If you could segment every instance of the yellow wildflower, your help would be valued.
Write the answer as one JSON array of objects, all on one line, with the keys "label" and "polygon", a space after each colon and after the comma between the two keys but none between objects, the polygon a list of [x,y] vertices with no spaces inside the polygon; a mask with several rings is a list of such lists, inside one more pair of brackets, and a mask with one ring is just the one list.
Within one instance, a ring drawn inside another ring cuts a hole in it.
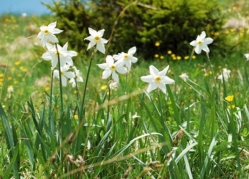
[{"label": "yellow wildflower", "polygon": [[161,43],[157,42],[156,41],[155,46],[159,47],[157,46],[160,46],[160,44]]},{"label": "yellow wildflower", "polygon": [[234,95],[230,95],[226,97],[225,100],[229,101],[227,102],[232,102],[234,99]]},{"label": "yellow wildflower", "polygon": [[103,85],[103,87],[102,85],[100,89],[104,91],[109,87],[107,85]]}]

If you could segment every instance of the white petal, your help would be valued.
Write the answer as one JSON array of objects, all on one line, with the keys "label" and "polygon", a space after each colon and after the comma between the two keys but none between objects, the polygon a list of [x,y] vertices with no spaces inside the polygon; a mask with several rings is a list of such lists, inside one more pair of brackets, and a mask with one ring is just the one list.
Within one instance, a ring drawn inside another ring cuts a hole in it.
[{"label": "white petal", "polygon": [[103,35],[105,30],[103,29],[98,31],[98,34],[101,38]]},{"label": "white petal", "polygon": [[107,55],[106,60],[106,61],[109,66],[114,64],[114,60],[112,56],[111,55]]},{"label": "white petal", "polygon": [[128,52],[129,55],[133,55],[136,51],[136,47],[133,47],[129,49]]},{"label": "white petal", "polygon": [[175,82],[174,80],[166,76],[165,75],[162,79],[162,82],[165,84],[171,84]]},{"label": "white petal", "polygon": [[163,92],[164,93],[166,94],[166,88],[165,84],[159,83],[157,84],[158,88],[160,88]]},{"label": "white petal", "polygon": [[131,57],[130,60],[132,63],[135,63],[139,60],[135,57]]},{"label": "white petal", "polygon": [[90,36],[89,36],[84,39],[85,40],[94,41],[94,37]]},{"label": "white petal", "polygon": [[105,48],[103,43],[99,42],[97,44],[97,48],[101,53],[105,54]]},{"label": "white petal", "polygon": [[127,73],[127,69],[123,67],[120,67],[116,68],[116,71],[122,74],[126,74]]},{"label": "white petal", "polygon": [[157,68],[152,65],[151,64],[149,68],[150,70],[150,74],[154,76],[157,76],[159,72]]},{"label": "white petal", "polygon": [[45,52],[42,56],[43,59],[49,61],[47,60],[52,60],[51,54],[49,52]]},{"label": "white petal", "polygon": [[71,79],[69,78],[74,78],[75,76],[74,72],[65,72],[64,74],[67,78]]},{"label": "white petal", "polygon": [[202,49],[201,49],[199,45],[198,44],[195,48],[195,52],[198,54],[200,54]]},{"label": "white petal", "polygon": [[107,69],[103,71],[102,76],[103,79],[107,79],[112,73],[113,72],[109,69]]},{"label": "white petal", "polygon": [[109,41],[103,38],[102,37],[100,42],[104,44],[105,44]]},{"label": "white petal", "polygon": [[148,76],[144,76],[140,77],[141,80],[148,83],[152,83],[154,80],[153,76],[151,75],[146,75]]},{"label": "white petal", "polygon": [[51,23],[47,26],[52,29],[56,27],[56,23],[58,23],[56,21]]},{"label": "white petal", "polygon": [[119,78],[115,71],[112,72],[112,77],[114,81],[119,82]]},{"label": "white petal", "polygon": [[204,32],[203,30],[200,36],[201,39],[204,39],[206,36],[205,30]]},{"label": "white petal", "polygon": [[107,63],[103,63],[101,64],[97,64],[101,69],[105,69],[104,70],[109,68],[108,64]]},{"label": "white petal", "polygon": [[197,46],[197,41],[195,40],[191,42],[190,45],[193,46]]},{"label": "white petal", "polygon": [[67,78],[63,76],[61,76],[62,86],[67,86]]},{"label": "white petal", "polygon": [[90,41],[90,42],[88,46],[87,50],[91,48],[95,45],[96,45],[96,42],[94,41]]},{"label": "white petal", "polygon": [[169,64],[165,69],[159,72],[159,76],[165,76],[169,68]]},{"label": "white petal", "polygon": [[202,41],[206,44],[207,44],[207,45],[212,43],[213,41],[213,39],[211,38],[206,38]]},{"label": "white petal", "polygon": [[202,49],[206,52],[209,53],[207,52],[211,52],[210,51],[207,45],[204,45]]},{"label": "white petal", "polygon": [[94,37],[95,35],[96,37],[97,31],[91,28],[88,28],[89,32],[90,35]]},{"label": "white petal", "polygon": [[57,28],[54,29],[50,32],[53,34],[58,34],[64,31]]},{"label": "white petal", "polygon": [[154,84],[149,84],[147,90],[148,93],[152,92],[151,91],[156,89],[158,87]]}]

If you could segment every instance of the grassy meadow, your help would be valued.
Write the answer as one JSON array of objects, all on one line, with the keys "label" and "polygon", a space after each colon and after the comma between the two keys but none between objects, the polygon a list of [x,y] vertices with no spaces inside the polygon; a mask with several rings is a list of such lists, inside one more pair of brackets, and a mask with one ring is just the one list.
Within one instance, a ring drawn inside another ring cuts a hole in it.
[{"label": "grassy meadow", "polygon": [[[58,78],[52,78],[51,63],[41,57],[46,51],[37,36],[40,31],[40,26],[49,24],[55,21],[52,16],[33,16],[1,15],[0,20],[1,27],[0,36],[1,40],[0,49],[0,153],[0,178],[106,178],[184,178],[249,178],[249,114],[248,91],[249,79],[248,75],[249,63],[243,54],[249,53],[249,46],[243,46],[229,55],[222,52],[211,52],[215,47],[215,43],[208,45],[210,52],[208,57],[204,51],[200,54],[193,53],[182,56],[173,53],[169,48],[155,53],[153,59],[144,59],[140,53],[134,54],[138,59],[137,63],[133,63],[130,72],[124,75],[119,74],[119,87],[110,86],[111,77],[102,80],[102,70],[96,65],[105,62],[106,55],[89,48],[90,56],[86,59],[79,56],[73,57],[74,63],[83,78],[83,82],[78,82],[75,88],[69,83],[63,88]],[[149,66],[154,66],[160,71],[169,65],[169,69],[166,75],[176,82],[166,85],[166,95],[159,88],[147,93],[148,84],[142,81],[141,76],[150,75]],[[243,38],[248,38],[247,29],[223,29],[222,32],[234,41],[243,34]],[[185,80],[179,76],[185,73],[188,77]],[[230,70],[229,75],[224,75],[224,69]],[[155,46],[160,46],[160,42],[155,42]],[[212,33],[206,36],[212,38]],[[82,43],[88,43],[82,39]]]}]

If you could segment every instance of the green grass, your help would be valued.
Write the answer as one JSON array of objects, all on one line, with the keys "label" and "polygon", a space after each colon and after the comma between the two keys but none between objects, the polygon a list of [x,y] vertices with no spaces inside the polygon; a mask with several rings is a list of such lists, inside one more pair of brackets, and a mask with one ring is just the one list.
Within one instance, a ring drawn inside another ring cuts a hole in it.
[{"label": "green grass", "polygon": [[[249,147],[248,142],[249,121],[248,98],[248,63],[243,56],[244,52],[235,52],[230,56],[225,57],[218,54],[212,54],[212,44],[210,56],[211,62],[209,63],[204,53],[191,60],[173,60],[170,54],[164,53],[164,59],[157,58],[146,61],[139,58],[138,63],[134,64],[130,73],[126,76],[121,76],[119,89],[110,91],[103,86],[109,86],[109,80],[101,80],[101,70],[95,64],[102,63],[104,56],[98,53],[94,56],[87,88],[85,102],[82,109],[81,105],[89,60],[83,60],[79,57],[75,58],[77,67],[81,72],[84,79],[84,83],[79,83],[79,99],[70,85],[63,89],[63,110],[61,112],[59,82],[55,80],[53,90],[53,94],[50,99],[50,63],[41,59],[41,55],[46,51],[37,44],[35,37],[39,31],[38,25],[33,33],[24,28],[35,21],[40,26],[45,18],[30,17],[26,20],[16,16],[9,15],[0,17],[1,22],[6,23],[6,29],[16,29],[10,33],[6,30],[0,32],[0,36],[3,40],[0,49],[6,55],[0,55],[3,60],[0,70],[1,78],[0,114],[2,122],[0,128],[1,141],[0,174],[3,178],[17,178],[21,176],[41,178],[175,178],[248,178]],[[149,67],[151,63],[161,71],[169,64],[171,69],[166,75],[175,80],[174,84],[167,86],[167,95],[158,90],[151,92],[149,97],[144,91],[148,85],[141,81],[140,77],[149,74]],[[222,68],[227,68],[231,70],[231,76],[228,82],[222,83],[216,78],[222,73]],[[187,73],[190,79],[185,82],[178,76],[182,73]],[[16,38],[24,35],[23,40],[28,40],[27,44],[22,41],[18,44]],[[224,99],[230,95],[234,95],[234,99],[231,103]],[[9,97],[7,90],[11,84],[14,91]],[[15,50],[9,51],[12,44],[16,44]],[[228,136],[233,136],[229,143]],[[22,58],[27,53],[32,54]],[[26,45],[35,43],[30,47]]]}]

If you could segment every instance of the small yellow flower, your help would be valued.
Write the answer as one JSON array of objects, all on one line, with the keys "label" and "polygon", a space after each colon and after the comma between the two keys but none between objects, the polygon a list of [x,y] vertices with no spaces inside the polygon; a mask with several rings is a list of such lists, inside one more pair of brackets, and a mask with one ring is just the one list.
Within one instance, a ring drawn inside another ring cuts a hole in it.
[{"label": "small yellow flower", "polygon": [[12,77],[7,77],[7,80],[10,80],[8,81],[12,80]]},{"label": "small yellow flower", "polygon": [[77,90],[74,90],[73,93],[76,94],[77,94]]},{"label": "small yellow flower", "polygon": [[178,59],[176,57],[172,55],[172,59],[174,60]]},{"label": "small yellow flower", "polygon": [[18,84],[18,81],[16,80],[15,79],[13,83],[15,84]]},{"label": "small yellow flower", "polygon": [[169,51],[167,52],[169,55],[173,53],[172,52],[171,50],[167,50]]},{"label": "small yellow flower", "polygon": [[193,54],[192,59],[196,59],[196,56],[194,55]]},{"label": "small yellow flower", "polygon": [[157,58],[160,56],[157,54],[155,54],[154,57]]},{"label": "small yellow flower", "polygon": [[235,105],[231,105],[231,107],[229,104],[228,109],[234,109],[235,107]]},{"label": "small yellow flower", "polygon": [[0,73],[0,78],[3,78],[4,76],[4,74],[2,73]]},{"label": "small yellow flower", "polygon": [[17,61],[13,64],[17,65],[20,65],[21,61],[19,61],[21,60]]},{"label": "small yellow flower", "polygon": [[205,78],[206,76],[210,76],[209,75],[208,73],[204,73]]},{"label": "small yellow flower", "polygon": [[160,42],[156,42],[155,45],[155,46],[159,47],[157,46],[160,46]]},{"label": "small yellow flower", "polygon": [[163,60],[164,58],[164,56],[160,56],[160,59]]},{"label": "small yellow flower", "polygon": [[45,88],[45,91],[49,91],[50,89],[49,85],[48,87],[47,85]]},{"label": "small yellow flower", "polygon": [[227,102],[232,102],[234,99],[234,95],[230,95],[226,97],[225,100],[229,101]]},{"label": "small yellow flower", "polygon": [[103,85],[103,87],[102,85],[100,89],[104,91],[109,87],[107,85]]},{"label": "small yellow flower", "polygon": [[212,75],[212,71],[209,71],[209,74]]},{"label": "small yellow flower", "polygon": [[189,56],[185,56],[184,59],[187,60],[189,59]]},{"label": "small yellow flower", "polygon": [[177,60],[181,60],[181,56],[177,56],[177,58],[176,56]]},{"label": "small yellow flower", "polygon": [[74,116],[74,119],[78,120],[78,115],[76,113]]}]

